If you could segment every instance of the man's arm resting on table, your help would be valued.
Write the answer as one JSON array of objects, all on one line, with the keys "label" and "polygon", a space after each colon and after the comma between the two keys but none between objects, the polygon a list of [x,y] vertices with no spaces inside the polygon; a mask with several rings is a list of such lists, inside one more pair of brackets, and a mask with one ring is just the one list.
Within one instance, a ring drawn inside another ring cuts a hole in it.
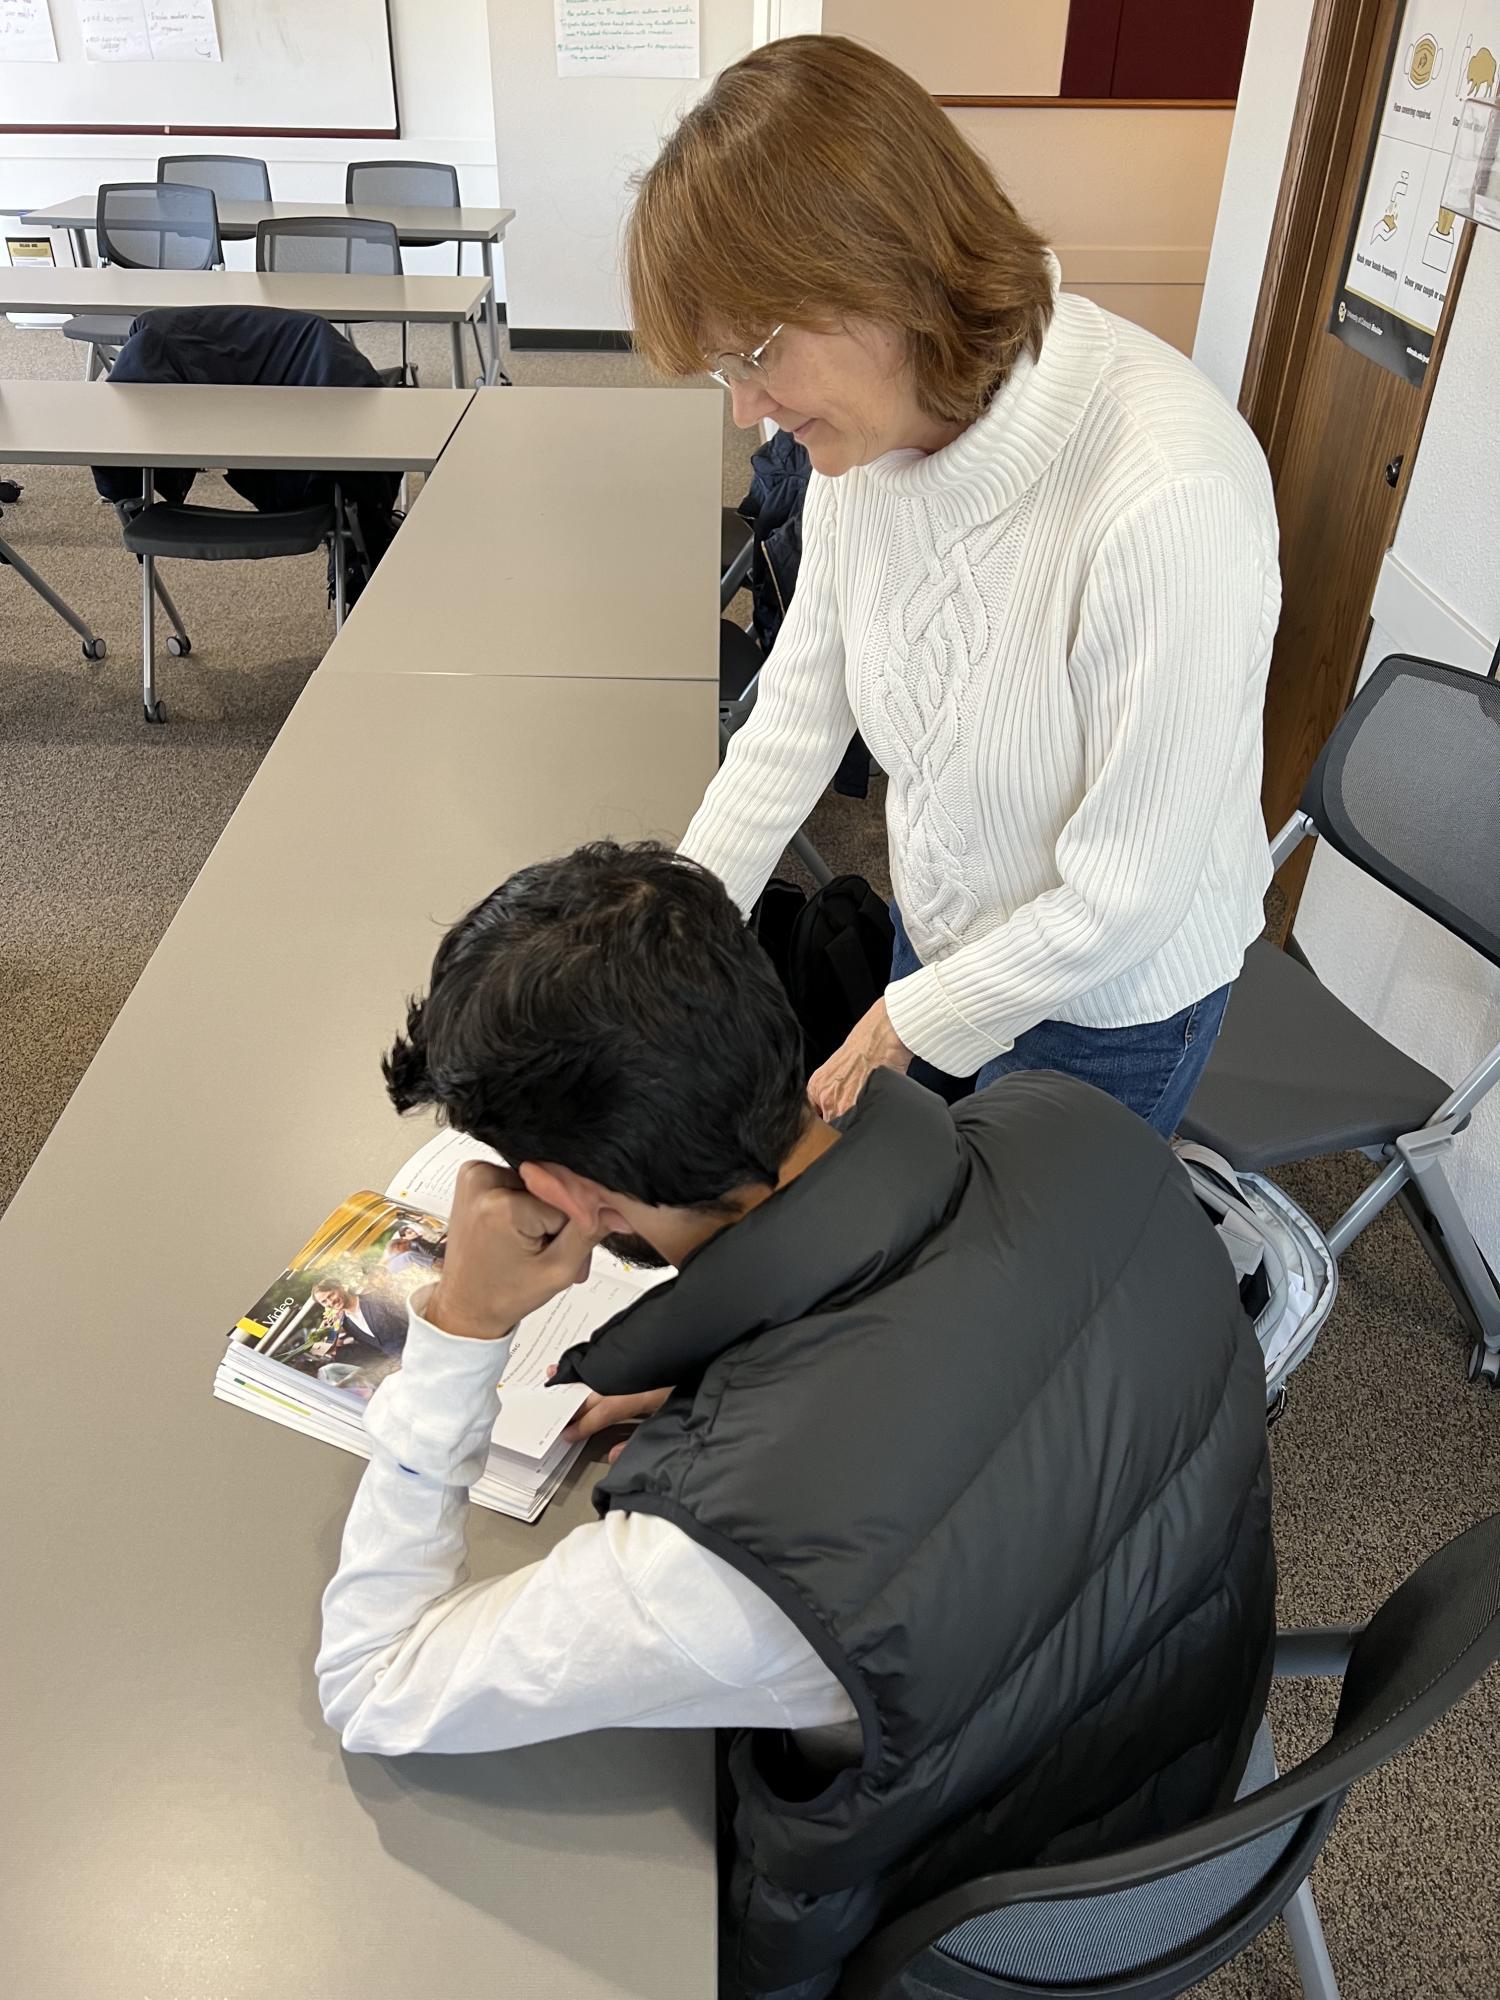
[{"label": "man's arm resting on table", "polygon": [[508,1342],[448,1335],[421,1319],[415,1298],[403,1368],[380,1387],[365,1413],[371,1456],[346,1524],[339,1569],[323,1597],[323,1639],[316,1665],[322,1711],[349,1750],[386,1754],[494,1750],[606,1726],[756,1726],[795,1728],[846,1720],[854,1713],[846,1693],[784,1614],[750,1583],[664,1520],[620,1513],[576,1530],[541,1561],[505,1578],[464,1587],[468,1487],[483,1469]]}]

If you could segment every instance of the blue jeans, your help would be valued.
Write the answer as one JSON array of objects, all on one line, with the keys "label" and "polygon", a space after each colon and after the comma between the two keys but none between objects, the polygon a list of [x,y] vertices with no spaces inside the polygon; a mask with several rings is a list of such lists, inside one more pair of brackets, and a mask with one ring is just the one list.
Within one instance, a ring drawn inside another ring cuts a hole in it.
[{"label": "blue jeans", "polygon": [[[1137,1113],[1166,1139],[1172,1136],[1204,1069],[1218,1034],[1231,988],[1228,984],[1164,1021],[1098,1030],[1047,1019],[1018,1037],[1010,1051],[987,1062],[972,1081],[951,1079],[920,1058],[914,1059],[909,1074],[950,1099],[985,1086],[1016,1070],[1052,1070],[1075,1076],[1115,1097]],[[920,962],[908,938],[898,909],[890,906],[896,932],[891,973],[893,982],[920,969]]]}]

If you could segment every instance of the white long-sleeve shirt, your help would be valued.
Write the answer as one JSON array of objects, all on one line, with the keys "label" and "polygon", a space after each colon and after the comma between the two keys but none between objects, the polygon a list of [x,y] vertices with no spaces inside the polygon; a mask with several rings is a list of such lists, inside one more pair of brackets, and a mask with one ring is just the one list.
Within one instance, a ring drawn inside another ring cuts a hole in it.
[{"label": "white long-sleeve shirt", "polygon": [[402,1368],[381,1385],[365,1411],[370,1457],[345,1526],[339,1567],[325,1594],[317,1675],[323,1712],[351,1752],[492,1751],[601,1727],[762,1727],[792,1730],[855,1729],[855,1711],[847,1693],[786,1614],[741,1574],[665,1520],[618,1510],[569,1534],[545,1558],[508,1576],[465,1587],[467,1489],[483,1467],[509,1342],[452,1337],[420,1318],[427,1290],[413,1298]]},{"label": "white long-sleeve shirt", "polygon": [[969,1075],[1046,1017],[1102,1029],[1165,1019],[1231,980],[1259,930],[1271,862],[1259,805],[1264,687],[1280,605],[1276,521],[1268,471],[1254,435],[1205,378],[1164,343],[1078,297],[1060,293],[1039,360],[1021,362],[984,415],[941,452],[896,451],[834,479],[813,474],[804,509],[802,566],[788,616],[761,676],[759,696],[681,845],[720,876],[745,911],[828,782],[856,725],[887,777],[891,880],[922,969],[887,989],[889,1015],[904,1044],[945,1071]]}]

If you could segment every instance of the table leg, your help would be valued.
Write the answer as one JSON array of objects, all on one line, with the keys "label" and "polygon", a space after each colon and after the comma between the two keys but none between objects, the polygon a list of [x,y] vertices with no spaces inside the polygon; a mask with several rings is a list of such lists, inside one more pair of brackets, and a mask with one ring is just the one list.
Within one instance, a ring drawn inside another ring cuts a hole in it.
[{"label": "table leg", "polygon": [[482,267],[488,281],[486,308],[488,328],[489,360],[485,379],[487,385],[497,385],[501,376],[500,351],[500,327],[494,271],[493,242],[487,238],[481,242]]},{"label": "table leg", "polygon": [[69,231],[73,244],[76,264],[80,268],[91,268],[92,260],[88,243],[88,231],[84,228],[75,228]]},{"label": "table leg", "polygon": [[464,356],[462,326],[465,322],[455,320],[450,323],[451,385],[455,389],[464,387]]}]

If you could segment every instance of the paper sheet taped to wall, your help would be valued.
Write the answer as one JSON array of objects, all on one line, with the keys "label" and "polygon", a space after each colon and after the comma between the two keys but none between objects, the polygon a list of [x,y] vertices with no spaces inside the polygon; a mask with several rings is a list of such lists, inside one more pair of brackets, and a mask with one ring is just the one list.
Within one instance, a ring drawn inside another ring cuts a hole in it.
[{"label": "paper sheet taped to wall", "polygon": [[47,0],[0,0],[0,62],[55,62],[59,59]]},{"label": "paper sheet taped to wall", "polygon": [[554,0],[558,76],[606,75],[642,78],[697,78],[700,73],[699,41],[700,37],[699,0]]},{"label": "paper sheet taped to wall", "polygon": [[153,59],[157,61],[217,61],[221,59],[213,0],[146,0],[147,25]]},{"label": "paper sheet taped to wall", "polygon": [[86,59],[93,62],[219,61],[221,57],[213,0],[76,0]]}]

